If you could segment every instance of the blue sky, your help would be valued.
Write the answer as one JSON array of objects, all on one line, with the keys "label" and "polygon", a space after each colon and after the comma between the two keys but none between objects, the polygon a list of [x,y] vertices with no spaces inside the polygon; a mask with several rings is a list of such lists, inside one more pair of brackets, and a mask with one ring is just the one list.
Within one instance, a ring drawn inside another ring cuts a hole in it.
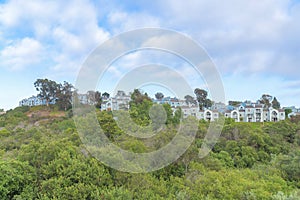
[{"label": "blue sky", "polygon": [[[91,1],[85,0],[63,1],[30,1],[13,0],[0,2],[0,108],[10,109],[16,107],[21,99],[36,94],[33,84],[37,78],[49,78],[59,82],[65,80],[74,83],[82,63],[95,48],[108,39],[125,31],[147,27],[158,27],[170,29],[181,32],[192,38],[204,47],[220,72],[224,86],[227,100],[257,100],[264,92],[277,97],[283,106],[295,105],[300,107],[300,80],[299,76],[300,40],[300,28],[299,24],[300,14],[300,1],[265,0],[256,2],[239,0],[219,1],[214,0],[210,1],[193,0],[185,1],[180,0],[176,1],[169,0],[135,1]],[[108,91],[112,89],[113,81],[118,79],[125,71],[120,66],[135,65],[147,57],[147,54],[143,56],[132,54],[122,59],[108,70],[107,76],[112,79],[98,87]],[[203,80],[191,82],[192,87],[202,87]],[[187,70],[183,70],[187,78],[192,74]]]}]

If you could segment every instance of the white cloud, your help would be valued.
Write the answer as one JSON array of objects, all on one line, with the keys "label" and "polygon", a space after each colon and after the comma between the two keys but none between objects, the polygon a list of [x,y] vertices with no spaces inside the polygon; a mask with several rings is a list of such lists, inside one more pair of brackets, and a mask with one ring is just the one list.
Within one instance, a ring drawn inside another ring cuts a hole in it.
[{"label": "white cloud", "polygon": [[140,12],[132,12],[130,13],[118,10],[117,11],[113,11],[109,13],[108,17],[108,21],[110,24],[114,33],[118,33],[135,29],[139,28],[150,27],[160,27],[161,23],[162,22],[160,18],[155,17],[155,15],[150,15],[146,13]]},{"label": "white cloud", "polygon": [[[96,10],[92,2],[87,0],[65,1],[23,1],[13,0],[1,5],[0,10],[0,29],[7,41],[12,39],[15,44],[15,42],[24,38],[24,36],[29,35],[42,45],[47,48],[47,59],[53,62],[53,67],[49,70],[53,69],[55,73],[71,70],[75,72],[82,63],[84,58],[102,42],[109,37],[109,33],[99,26],[98,23]],[[21,69],[27,67],[23,63],[19,63],[17,68]],[[17,33],[21,31],[21,35]]]},{"label": "white cloud", "polygon": [[[295,1],[265,0],[259,2],[249,1],[231,0],[222,2],[215,0],[210,1],[192,0],[188,1],[154,0],[150,3],[145,1],[130,2],[96,1],[85,0],[65,1],[38,0],[32,1],[10,0],[0,4],[0,20],[1,66],[15,70],[21,70],[38,64],[47,70],[43,71],[44,75],[55,78],[75,75],[90,52],[111,35],[115,35],[121,32],[144,27],[164,27],[184,32],[205,47],[225,78],[229,95],[235,98],[234,92],[246,96],[255,96],[265,88],[280,97],[277,88],[284,90],[284,86],[294,88],[293,83],[285,82],[281,78],[292,80],[298,80],[300,50],[300,28],[299,24],[300,12],[300,4]],[[183,76],[189,77],[193,84],[197,86],[197,78],[192,70],[172,57],[161,53],[156,54],[149,52],[142,55],[137,51],[123,58],[108,71],[115,78],[138,65],[150,62],[176,66]],[[156,38],[150,42],[160,44],[172,40],[172,42],[164,45],[170,47],[183,47],[180,40],[176,39]],[[300,93],[295,93],[291,90],[285,90],[294,100]],[[124,49],[123,43],[115,44],[113,49]],[[251,85],[263,85],[259,90]],[[259,78],[248,78],[258,74],[262,76]],[[290,97],[284,97],[286,103]]]},{"label": "white cloud", "polygon": [[115,77],[120,78],[122,76],[122,72],[119,70],[114,66],[110,66],[107,70],[108,73],[110,73]]},{"label": "white cloud", "polygon": [[163,26],[173,28],[178,30],[182,30],[196,39],[199,43],[204,45],[213,59],[218,61],[217,64],[222,72],[231,73],[235,71],[242,71],[248,73],[268,73],[270,72],[290,76],[294,75],[293,71],[297,70],[298,66],[296,60],[299,55],[295,55],[297,51],[285,53],[283,48],[292,47],[299,49],[299,39],[300,30],[298,24],[300,6],[296,4],[292,6],[290,1],[270,0],[266,0],[258,2],[250,1],[241,1],[233,0],[224,2],[216,1],[200,1],[196,0],[186,1],[156,1],[152,7],[150,12],[154,14],[155,10],[159,13]]},{"label": "white cloud", "polygon": [[5,47],[0,53],[1,60],[0,65],[11,70],[20,70],[26,67],[30,67],[40,62],[43,58],[43,48],[41,44],[37,41],[31,38],[24,38],[23,40],[17,41],[10,45]]}]

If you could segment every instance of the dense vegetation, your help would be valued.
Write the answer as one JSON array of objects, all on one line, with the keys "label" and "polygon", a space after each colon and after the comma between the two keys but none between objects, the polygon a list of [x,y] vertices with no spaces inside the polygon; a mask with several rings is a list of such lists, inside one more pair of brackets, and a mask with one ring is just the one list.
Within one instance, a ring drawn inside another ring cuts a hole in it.
[{"label": "dense vegetation", "polygon": [[[198,125],[199,128],[194,142],[183,156],[174,163],[160,170],[151,173],[135,174],[120,172],[104,165],[91,156],[79,139],[72,117],[72,113],[61,111],[55,107],[20,107],[9,111],[0,117],[0,199],[161,199],[300,199],[300,122],[287,120],[274,123],[236,123],[231,120],[226,120],[221,137],[211,153],[203,159],[199,159],[198,150],[206,133],[209,123],[201,120]],[[174,128],[179,123],[178,116],[167,115],[166,129],[152,140],[139,140],[128,136],[116,124],[111,113],[98,111],[97,116],[99,121],[110,140],[123,148],[136,152],[143,152],[155,150],[168,143],[174,135]],[[131,115],[138,124],[149,124],[149,117],[142,111],[149,109],[150,104],[146,97],[137,95],[135,101],[131,102]],[[168,106],[164,106],[168,113]]]}]

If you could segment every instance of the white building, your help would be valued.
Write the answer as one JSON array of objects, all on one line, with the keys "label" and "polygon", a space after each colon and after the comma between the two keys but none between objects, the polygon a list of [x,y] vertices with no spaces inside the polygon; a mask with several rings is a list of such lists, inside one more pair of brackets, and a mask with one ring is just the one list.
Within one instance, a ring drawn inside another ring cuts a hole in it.
[{"label": "white building", "polygon": [[203,119],[207,121],[214,121],[218,119],[219,117],[219,112],[215,110],[211,110],[207,109],[208,110],[200,111],[200,118],[197,119]]},{"label": "white building", "polygon": [[[187,118],[189,116],[193,116],[200,120],[201,119],[203,119],[207,121],[215,121],[218,117],[219,119],[219,112],[207,109],[203,111],[200,111],[198,106],[194,104],[187,103],[185,100],[180,100],[176,98],[166,97],[165,98],[158,100],[152,99],[153,102],[159,104],[168,104],[172,107],[173,113],[180,108],[181,108],[182,112],[184,118]],[[103,111],[124,110],[128,110],[130,106],[129,103],[131,101],[131,97],[130,95],[126,95],[124,91],[118,91],[115,97],[111,97],[109,98],[103,99],[103,103],[101,105],[101,110]]]},{"label": "white building", "polygon": [[[48,102],[44,99],[40,98],[36,96],[32,96],[32,97],[24,99],[19,102],[19,106],[33,106],[46,105],[47,103]],[[53,100],[48,103],[50,104],[55,104],[56,102],[56,100]]]},{"label": "white building", "polygon": [[266,118],[266,121],[271,121],[275,122],[278,121],[285,120],[286,116],[285,115],[285,111],[282,109],[278,109],[278,110],[271,107],[265,115],[266,116],[265,120]]},{"label": "white building", "polygon": [[130,94],[128,95],[126,95],[124,91],[118,91],[115,97],[111,97],[106,99],[103,99],[103,101],[101,105],[101,109],[102,111],[107,110],[105,111],[118,110],[128,110],[130,105],[129,104],[130,100],[131,102],[131,98]]},{"label": "white building", "polygon": [[278,109],[278,110],[271,107],[268,109],[264,109],[264,106],[261,104],[251,104],[253,105],[249,105],[245,106],[241,105],[234,110],[229,111],[225,111],[224,116],[227,118],[231,118],[235,120],[237,122],[267,122],[265,121],[274,122],[284,120],[285,120],[285,111],[282,109]]},{"label": "white building", "polygon": [[220,102],[218,103],[213,103],[211,107],[212,110],[217,110],[219,112],[224,112],[226,109],[226,105],[224,103]]},{"label": "white building", "polygon": [[[186,118],[189,116],[193,116],[197,118],[199,118],[199,107],[195,106],[180,106],[182,113],[183,117]],[[172,107],[173,111],[176,111],[178,107]]]},{"label": "white building", "polygon": [[164,104],[166,103],[170,105],[170,106],[175,108],[185,106],[195,106],[197,105],[192,103],[188,103],[184,100],[181,100],[174,97],[174,98],[169,97],[165,97],[161,99],[152,99],[153,102],[159,104]]},{"label": "white building", "polygon": [[[181,108],[183,116],[183,118],[187,118],[189,116],[193,116],[200,120],[203,119],[207,121],[214,121],[219,118],[219,112],[217,111],[207,109],[202,111],[201,110],[200,111],[198,106],[183,106],[179,107]],[[173,109],[173,113],[174,112],[179,108],[171,108]]]}]

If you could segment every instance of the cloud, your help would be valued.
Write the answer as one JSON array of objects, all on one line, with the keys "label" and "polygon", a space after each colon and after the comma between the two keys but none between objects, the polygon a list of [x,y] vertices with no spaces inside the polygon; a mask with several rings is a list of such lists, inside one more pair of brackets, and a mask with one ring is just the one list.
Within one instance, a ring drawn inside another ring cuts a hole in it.
[{"label": "cloud", "polygon": [[[85,0],[63,1],[40,0],[32,1],[10,0],[0,4],[0,60],[1,70],[7,69],[23,71],[31,67],[40,66],[42,76],[57,78],[75,77],[81,65],[92,51],[100,44],[112,35],[138,28],[149,27],[160,27],[172,29],[185,33],[205,48],[225,79],[224,83],[228,93],[232,97],[238,97],[233,92],[244,95],[248,98],[261,92],[265,88],[288,102],[288,98],[299,99],[299,92],[295,93],[288,87],[296,89],[297,83],[292,82],[298,80],[300,50],[300,28],[299,24],[300,12],[300,5],[297,1],[265,0],[260,2],[231,0],[222,2],[216,0],[208,1],[191,0],[187,1],[160,0],[146,1],[99,1]],[[116,62],[109,71],[114,79],[139,65],[151,62],[167,65],[175,68],[195,86],[203,86],[198,80],[193,70],[173,55],[169,55],[165,53],[142,52],[134,52]],[[168,47],[184,47],[180,39],[164,37],[157,37],[146,42],[154,44],[163,44]],[[124,48],[125,43],[112,43],[114,50]],[[284,91],[281,96],[273,88],[279,88]],[[252,85],[264,85],[260,90]],[[282,96],[284,92],[294,95]],[[250,78],[259,74],[261,78]],[[134,42],[135,35],[132,40],[127,42]],[[189,49],[192,53],[194,49]]]},{"label": "cloud", "polygon": [[[107,30],[114,34],[142,27],[165,27],[183,31],[194,38],[207,49],[222,73],[234,73],[238,72],[251,73],[267,73],[273,68],[272,72],[288,75],[294,75],[293,71],[296,69],[296,63],[298,56],[295,52],[287,52],[289,47],[299,48],[299,41],[298,37],[300,30],[297,26],[300,8],[298,4],[293,4],[289,1],[279,1],[266,0],[261,2],[241,1],[232,0],[228,2],[190,0],[192,1],[153,1],[150,6],[145,1],[132,3],[111,2],[102,9],[95,7],[96,3],[84,0],[54,2],[50,1],[23,1],[13,0],[1,5],[0,10],[0,29],[2,37],[17,37],[14,33],[20,31],[27,33],[46,46],[53,56],[64,54],[65,59],[56,59],[67,63],[56,63],[52,69],[58,69],[77,59],[79,63],[99,44],[108,38],[110,34]],[[99,26],[99,16],[101,16],[101,24],[106,24],[105,28]],[[165,38],[156,38],[156,42],[158,42]],[[69,56],[70,61],[66,61]],[[102,16],[106,13],[106,17]],[[175,41],[173,45],[177,45]]]},{"label": "cloud", "polygon": [[31,67],[41,62],[43,58],[42,59],[43,51],[43,47],[41,43],[31,38],[25,38],[19,41],[16,41],[10,45],[5,47],[0,53],[1,58],[0,65],[0,66],[14,71],[23,69],[26,67]]},{"label": "cloud", "polygon": [[[233,0],[224,2],[214,1],[200,1],[196,0],[186,1],[175,1],[168,0],[164,1],[153,1],[147,12],[153,14],[158,13],[156,16],[161,19],[161,25],[172,29],[181,30],[190,35],[205,47],[223,73],[228,73],[243,72],[247,74],[252,73],[263,73],[267,74],[271,73],[279,75],[290,76],[295,76],[294,72],[298,67],[296,58],[300,57],[298,51],[300,47],[300,43],[299,39],[300,29],[298,25],[300,6],[296,3],[292,4],[292,1],[268,0],[258,2]],[[293,47],[294,51],[288,49]]]},{"label": "cloud", "polygon": [[[47,59],[51,62],[49,70],[53,73],[60,73],[64,74],[71,70],[76,71],[90,52],[96,48],[102,42],[108,38],[110,34],[101,27],[99,28],[96,10],[92,2],[87,0],[63,1],[23,1],[13,0],[0,5],[0,30],[5,39],[4,43],[11,41],[16,44],[19,40],[24,41],[29,36],[43,47],[47,49]],[[20,62],[13,68],[23,69],[27,67],[26,62]],[[4,49],[11,49],[7,45]],[[35,48],[27,51],[35,51]],[[19,60],[14,59],[16,63]]]},{"label": "cloud", "polygon": [[[297,60],[299,57],[300,40],[298,36],[300,32],[298,24],[300,9],[299,3],[293,1],[265,0],[260,2],[231,0],[226,2],[212,1],[200,1],[196,0],[186,1],[170,1],[172,0],[160,1],[155,0],[148,4],[145,1],[123,4],[109,14],[108,21],[114,32],[118,32],[143,27],[158,26],[182,31],[193,38],[199,43],[205,47],[222,73],[227,74],[236,73],[251,74],[260,73],[278,75],[289,77],[296,77],[294,72],[298,69]],[[127,10],[131,7],[136,8],[133,10]],[[174,39],[174,46],[178,42]],[[156,38],[156,42],[159,42],[159,38]],[[128,8],[122,10],[122,7]]]},{"label": "cloud", "polygon": [[161,19],[156,17],[154,16],[156,15],[150,15],[144,12],[126,12],[121,10],[117,10],[109,13],[108,18],[108,23],[109,23],[113,33],[118,33],[135,29],[139,28],[150,27],[160,27],[161,25]]}]

